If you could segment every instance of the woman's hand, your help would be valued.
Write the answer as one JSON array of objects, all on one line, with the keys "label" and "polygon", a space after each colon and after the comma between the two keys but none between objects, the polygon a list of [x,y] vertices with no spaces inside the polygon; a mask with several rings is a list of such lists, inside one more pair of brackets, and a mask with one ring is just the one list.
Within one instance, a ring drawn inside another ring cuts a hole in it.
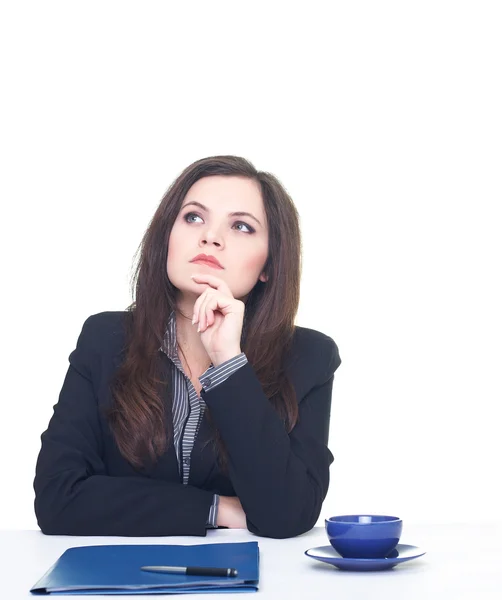
[{"label": "woman's hand", "polygon": [[217,516],[216,525],[230,528],[247,529],[246,516],[238,497],[234,497],[220,496]]},{"label": "woman's hand", "polygon": [[201,340],[214,366],[218,365],[241,353],[240,343],[241,339],[245,306],[243,302],[234,298],[226,282],[220,278],[209,274],[202,273],[191,276],[195,282],[202,285],[206,283],[206,288],[194,304],[194,311],[192,324],[198,323],[198,329],[201,335]]}]

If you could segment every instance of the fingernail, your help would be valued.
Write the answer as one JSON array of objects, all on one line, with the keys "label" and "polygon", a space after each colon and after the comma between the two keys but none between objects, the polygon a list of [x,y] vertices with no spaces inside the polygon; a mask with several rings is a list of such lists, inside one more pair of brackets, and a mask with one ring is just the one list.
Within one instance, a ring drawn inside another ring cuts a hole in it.
[{"label": "fingernail", "polygon": [[195,324],[196,319],[194,314],[192,321],[192,325]]},{"label": "fingernail", "polygon": [[197,330],[197,332],[200,332],[200,323]]}]

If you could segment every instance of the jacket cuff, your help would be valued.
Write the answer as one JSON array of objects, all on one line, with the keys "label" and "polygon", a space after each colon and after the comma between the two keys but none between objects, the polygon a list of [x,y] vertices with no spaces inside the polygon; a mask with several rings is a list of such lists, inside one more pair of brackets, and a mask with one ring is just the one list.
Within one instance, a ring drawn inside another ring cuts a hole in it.
[{"label": "jacket cuff", "polygon": [[204,390],[207,392],[226,380],[234,373],[248,362],[246,355],[242,353],[222,363],[216,367],[211,366],[198,378]]}]

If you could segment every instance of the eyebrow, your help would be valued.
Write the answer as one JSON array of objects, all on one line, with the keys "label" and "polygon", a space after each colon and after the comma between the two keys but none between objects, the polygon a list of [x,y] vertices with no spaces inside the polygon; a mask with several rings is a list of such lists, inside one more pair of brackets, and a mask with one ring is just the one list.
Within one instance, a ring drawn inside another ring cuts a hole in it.
[{"label": "eyebrow", "polygon": [[[257,222],[261,226],[262,226],[259,220],[250,213],[241,211],[237,211],[229,213],[229,217],[242,217],[246,216],[251,218]],[[202,204],[196,201],[191,201],[182,206],[181,210],[187,206],[192,205],[198,206],[198,207],[207,212],[211,212],[208,208]]]}]

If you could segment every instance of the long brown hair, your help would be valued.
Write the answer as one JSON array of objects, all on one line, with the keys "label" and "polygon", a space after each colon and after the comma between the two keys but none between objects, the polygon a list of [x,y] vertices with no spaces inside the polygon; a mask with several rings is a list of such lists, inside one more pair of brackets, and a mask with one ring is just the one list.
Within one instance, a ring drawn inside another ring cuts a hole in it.
[{"label": "long brown hair", "polygon": [[147,459],[155,461],[166,449],[172,439],[172,423],[169,418],[170,406],[166,406],[166,388],[171,382],[159,380],[161,347],[171,312],[176,309],[176,290],[167,275],[167,256],[170,234],[188,190],[199,179],[212,175],[239,176],[256,181],[260,187],[268,224],[268,257],[264,269],[268,279],[266,283],[258,281],[247,298],[241,347],[268,397],[290,432],[299,417],[295,390],[285,374],[285,356],[291,344],[299,301],[301,268],[301,239],[298,213],[290,197],[276,177],[269,173],[259,171],[246,159],[233,156],[215,156],[196,161],[182,172],[165,193],[146,231],[136,254],[139,258],[132,280],[135,300],[127,309],[127,330],[124,358],[111,383],[113,402],[107,415],[110,426],[121,454],[134,466],[141,467]]}]

